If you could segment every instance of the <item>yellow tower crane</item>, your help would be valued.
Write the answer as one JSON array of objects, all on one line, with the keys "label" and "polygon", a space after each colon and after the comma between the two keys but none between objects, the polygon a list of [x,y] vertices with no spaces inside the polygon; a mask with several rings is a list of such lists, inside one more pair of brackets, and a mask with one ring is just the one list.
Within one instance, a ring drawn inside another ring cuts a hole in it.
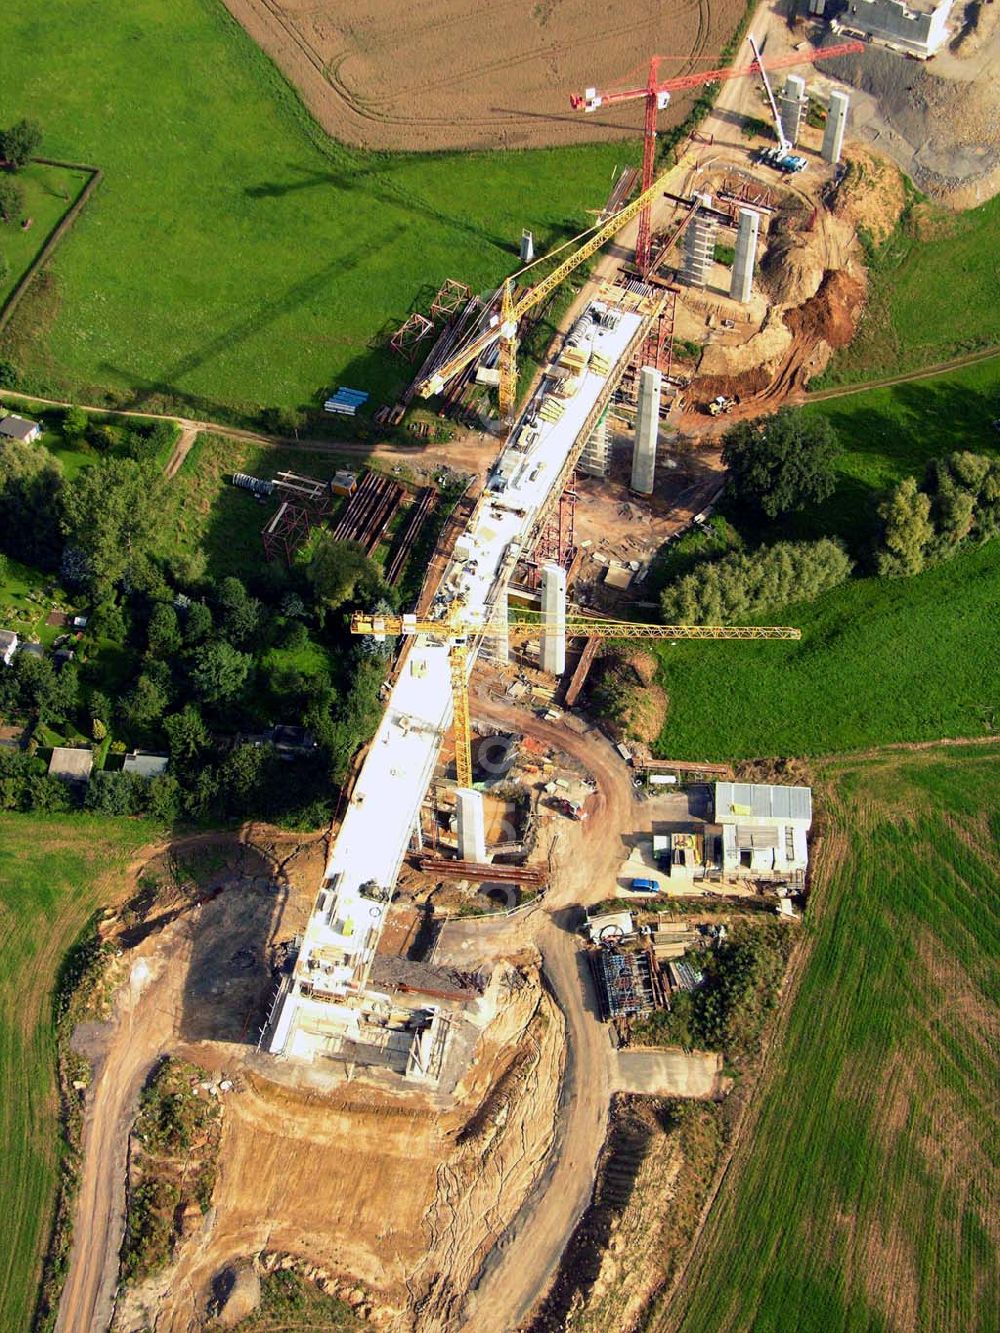
[{"label": "yellow tower crane", "polygon": [[[355,613],[351,621],[351,632],[384,638],[388,636],[428,634],[451,644],[449,655],[458,786],[466,788],[472,787],[471,727],[468,685],[469,640],[486,634],[524,640],[546,632],[545,622],[526,620],[475,624],[463,622],[460,617],[434,620],[421,620],[413,615],[391,615]],[[605,639],[708,640],[799,640],[802,632],[794,627],[663,625],[612,620],[568,617],[558,628],[569,637],[584,636]]]},{"label": "yellow tower crane", "polygon": [[506,420],[512,416],[516,399],[517,368],[516,359],[516,339],[518,323],[526,314],[542,302],[577,268],[642,211],[664,187],[674,167],[661,174],[652,185],[600,226],[550,274],[514,301],[514,275],[502,284],[500,317],[493,325],[418,384],[417,391],[424,399],[440,392],[448,382],[499,340],[499,400],[501,416]]}]

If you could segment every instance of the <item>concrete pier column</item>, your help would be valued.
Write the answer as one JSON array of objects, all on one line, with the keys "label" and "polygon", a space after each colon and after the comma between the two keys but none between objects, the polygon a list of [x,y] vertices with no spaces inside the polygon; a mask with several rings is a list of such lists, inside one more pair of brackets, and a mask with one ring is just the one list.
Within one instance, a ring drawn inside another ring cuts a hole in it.
[{"label": "concrete pier column", "polygon": [[456,790],[457,812],[457,831],[458,851],[460,860],[483,864],[486,859],[485,824],[483,794],[472,789],[460,788]]},{"label": "concrete pier column", "polygon": [[543,566],[541,595],[543,630],[541,636],[541,666],[543,670],[558,677],[566,671],[566,638],[565,631],[566,609],[566,571],[559,565],[554,563]]},{"label": "concrete pier column", "polygon": [[730,297],[744,304],[751,299],[759,226],[759,214],[749,209],[740,209],[730,292]]},{"label": "concrete pier column", "polygon": [[797,145],[802,118],[807,102],[805,79],[798,75],[789,74],[786,79],[779,103],[779,111],[783,132],[790,145]]},{"label": "concrete pier column", "polygon": [[821,152],[823,159],[834,166],[840,162],[850,100],[846,92],[836,89],[831,92]]},{"label": "concrete pier column", "polygon": [[644,367],[640,372],[639,389],[631,479],[631,490],[648,495],[653,493],[659,426],[659,417],[662,380],[658,368]]}]

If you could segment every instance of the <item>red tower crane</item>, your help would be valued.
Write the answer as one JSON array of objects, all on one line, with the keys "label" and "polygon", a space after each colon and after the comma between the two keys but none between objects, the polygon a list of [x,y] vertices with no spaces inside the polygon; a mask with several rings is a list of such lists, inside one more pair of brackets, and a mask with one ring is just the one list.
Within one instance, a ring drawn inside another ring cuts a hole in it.
[{"label": "red tower crane", "polygon": [[[659,64],[666,57],[654,56],[651,60],[647,82],[644,87],[601,93],[595,88],[587,88],[583,95],[572,95],[570,101],[573,108],[590,114],[602,107],[640,99],[645,99],[642,178],[641,188],[644,192],[653,184],[657,114],[667,106],[671,93],[715,83],[810,63],[865,51],[865,43],[858,41],[851,41],[825,48],[794,52],[760,63],[756,60],[747,65],[691,73],[663,80],[659,79]],[[639,213],[635,258],[637,266],[644,276],[648,271],[651,258],[651,201]]]}]

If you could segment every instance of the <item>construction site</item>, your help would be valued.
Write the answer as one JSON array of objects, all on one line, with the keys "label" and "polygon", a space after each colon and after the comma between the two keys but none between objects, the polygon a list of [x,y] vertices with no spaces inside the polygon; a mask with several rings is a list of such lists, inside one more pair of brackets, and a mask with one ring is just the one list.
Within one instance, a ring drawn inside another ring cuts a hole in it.
[{"label": "construction site", "polygon": [[[528,1328],[590,1199],[614,1096],[722,1100],[731,1086],[717,1053],[629,1046],[632,1026],[702,984],[698,960],[723,945],[731,913],[798,918],[807,893],[812,794],[803,784],[739,783],[728,766],[656,761],[610,737],[583,708],[589,671],[605,644],[617,640],[698,641],[709,662],[715,642],[795,640],[794,626],[663,625],[641,616],[644,582],[657,549],[710,515],[723,483],[717,440],[727,421],[781,405],[851,339],[866,293],[858,225],[891,224],[896,199],[849,176],[851,94],[815,72],[865,49],[852,35],[810,47],[772,22],[731,66],[663,77],[656,57],[636,87],[581,88],[565,99],[565,114],[584,118],[621,104],[644,109],[643,165],[618,173],[590,231],[538,258],[526,218],[520,268],[491,293],[475,293],[457,276],[390,334],[391,352],[413,369],[399,401],[371,406],[376,424],[409,423],[426,440],[433,412],[479,443],[481,463],[436,539],[419,595],[406,611],[355,613],[351,628],[385,649],[382,720],[356,763],[328,841],[261,850],[249,829],[234,865],[201,889],[196,912],[120,940],[129,970],[103,1060],[138,1075],[144,1043],[198,1060],[223,1103],[220,1182],[209,1221],[194,1220],[168,1275],[134,1289],[117,1306],[115,1327],[188,1329],[216,1310],[219,1277],[255,1256],[293,1261],[378,1327],[422,1330]],[[270,479],[236,474],[232,483],[277,506],[260,531],[267,559],[290,563],[316,527],[385,557],[385,580],[395,587],[440,503],[437,487],[360,469],[324,481],[283,470]],[[70,1309],[108,1312],[117,1266],[113,1218],[88,1266],[70,1270]],[[663,168],[655,138],[673,98],[722,85],[714,111]],[[519,371],[519,348],[561,285],[590,272],[536,375]],[[340,416],[367,410],[364,392],[342,385],[325,406]],[[126,1106],[99,1085],[117,1134]],[[671,899],[669,917],[647,910]]]}]

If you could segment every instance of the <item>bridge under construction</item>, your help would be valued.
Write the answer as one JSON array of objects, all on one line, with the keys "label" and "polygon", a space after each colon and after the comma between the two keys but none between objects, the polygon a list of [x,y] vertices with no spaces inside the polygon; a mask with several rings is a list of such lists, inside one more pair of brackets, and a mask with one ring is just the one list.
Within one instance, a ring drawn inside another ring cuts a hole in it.
[{"label": "bridge under construction", "polygon": [[[398,664],[385,712],[354,785],[293,970],[278,993],[260,1044],[273,1054],[305,1060],[363,1058],[366,1047],[375,1058],[389,1028],[408,1049],[404,1071],[413,1078],[434,1079],[444,1047],[441,1016],[432,1010],[401,1011],[388,995],[369,986],[370,974],[396,880],[453,713],[447,633],[440,638],[425,633],[408,640]],[[571,387],[563,376],[545,376],[511,430],[437,590],[430,617],[485,626],[505,599],[512,572],[561,494],[584,447],[600,423],[624,371],[641,351],[663,296],[657,289],[635,283],[602,289],[574,325],[567,339],[577,348]],[[468,664],[472,668],[481,640],[469,645]]]}]

